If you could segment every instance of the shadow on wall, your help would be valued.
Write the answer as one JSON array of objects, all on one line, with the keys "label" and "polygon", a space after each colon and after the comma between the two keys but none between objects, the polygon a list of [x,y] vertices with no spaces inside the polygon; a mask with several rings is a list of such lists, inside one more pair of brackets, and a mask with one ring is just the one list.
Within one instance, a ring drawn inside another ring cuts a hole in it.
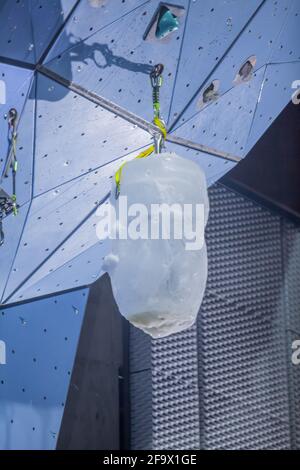
[{"label": "shadow on wall", "polygon": [[[0,3],[0,19],[6,17],[6,20],[9,25],[9,36],[7,36],[7,42],[12,42],[15,48],[20,48],[20,56],[27,62],[24,58],[24,48],[28,47],[26,42],[28,38],[33,36],[35,44],[34,49],[37,55],[35,61],[44,63],[47,68],[45,57],[51,48],[54,37],[61,29],[65,23],[65,16],[61,14],[64,10],[62,0],[51,0],[48,5],[45,1],[38,5],[38,1],[34,3],[29,0],[23,0],[21,6],[17,8],[10,6],[11,0],[5,0]],[[114,67],[126,69],[134,73],[149,74],[152,68],[149,64],[134,62],[125,57],[115,55],[112,49],[108,44],[102,44],[95,42],[87,44],[84,38],[76,36],[72,33],[67,33],[65,28],[60,34],[60,40],[64,45],[64,51],[55,59],[58,64],[58,74],[68,78],[72,82],[72,69],[74,62],[79,67],[83,64],[91,67],[91,73],[95,66],[100,69],[105,69],[109,67]],[[48,90],[39,90],[39,94],[38,98],[47,101],[57,101],[63,99],[69,91],[59,87],[56,93],[48,93]],[[103,15],[103,10],[99,8],[105,6],[106,1],[100,0],[89,0],[88,2],[95,15]],[[37,19],[46,18],[45,28],[52,32],[51,36],[45,38],[45,31],[37,21]],[[44,16],[40,17],[33,13],[33,9],[43,8]],[[9,56],[8,51],[0,50],[0,56]],[[15,34],[18,33],[24,36],[24,40],[20,41]],[[28,27],[32,28],[32,32],[28,33]]]},{"label": "shadow on wall", "polygon": [[[122,68],[134,73],[139,73],[149,75],[152,69],[152,65],[131,61],[125,57],[119,56],[114,54],[112,49],[108,45],[95,42],[91,44],[86,44],[84,40],[75,36],[71,32],[68,36],[67,33],[63,33],[68,41],[68,46],[65,42],[65,52],[58,56],[56,60],[59,64],[57,68],[58,70],[58,74],[64,77],[68,77],[69,81],[72,81],[72,64],[75,63],[79,68],[82,63],[87,66],[91,65],[91,72],[94,72],[94,66],[101,70],[112,67]],[[49,92],[45,95],[39,96],[39,99],[43,99],[53,101],[61,100],[66,94],[61,90],[58,94],[49,96]],[[45,66],[47,69],[47,62]]]},{"label": "shadow on wall", "polygon": [[[107,44],[102,44],[95,42],[90,45],[86,44],[81,38],[77,38],[71,33],[68,37],[70,47],[71,47],[68,54],[64,54],[62,58],[63,62],[69,64],[71,69],[71,62],[89,64],[88,59],[90,59],[99,69],[105,69],[108,67],[114,66],[128,70],[137,73],[149,74],[152,69],[152,65],[131,61],[124,57],[113,54],[113,51],[109,48]],[[96,53],[100,53],[104,60],[103,64],[96,60]],[[76,50],[72,50],[76,48],[71,46],[77,46]],[[73,40],[76,39],[76,42]]]},{"label": "shadow on wall", "polygon": [[[120,56],[115,54],[108,44],[103,44],[95,42],[87,44],[85,39],[63,31],[61,34],[61,38],[64,44],[64,51],[55,59],[60,63],[58,66],[58,74],[68,78],[72,82],[72,64],[76,63],[79,68],[82,63],[87,66],[91,65],[91,72],[95,66],[100,69],[105,69],[109,67],[115,67],[125,69],[135,73],[139,73],[147,75],[151,72],[152,66],[147,63],[134,62],[125,57]],[[54,95],[47,93],[40,96],[37,98],[51,101],[57,101],[63,98],[69,92],[61,89]],[[95,11],[95,15],[99,11],[98,7],[103,6],[104,1],[88,1]],[[60,28],[63,23],[61,20],[61,24],[56,27]],[[47,62],[44,66],[47,67]],[[55,0],[59,2],[62,0]]]}]

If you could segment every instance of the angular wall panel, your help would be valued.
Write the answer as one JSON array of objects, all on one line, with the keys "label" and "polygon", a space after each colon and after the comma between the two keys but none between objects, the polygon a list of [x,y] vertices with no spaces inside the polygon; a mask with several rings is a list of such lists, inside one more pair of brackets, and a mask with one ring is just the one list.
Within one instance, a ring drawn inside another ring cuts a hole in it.
[{"label": "angular wall panel", "polygon": [[48,259],[51,255],[84,221],[100,202],[102,198],[105,198],[110,190],[111,183],[109,177],[100,179],[100,183],[98,188],[99,178],[98,174],[88,175],[52,191],[46,193],[42,196],[33,200],[28,217],[28,221],[25,227],[18,252],[15,259],[13,268],[15,270],[15,275],[10,277],[5,296],[9,295],[31,275],[42,264]]},{"label": "angular wall panel", "polygon": [[[203,92],[210,85],[213,80],[219,80],[219,90],[218,92],[221,96],[233,87],[243,88],[247,82],[235,82],[236,77],[242,67],[248,59],[254,56],[256,61],[253,72],[257,71],[270,62],[274,45],[282,28],[285,23],[291,4],[291,0],[281,0],[279,3],[272,0],[265,0],[257,12],[253,17],[249,17],[249,21],[246,28],[242,30],[224,56],[217,56],[216,66],[210,69],[207,77],[198,82],[198,92],[191,94],[182,109],[176,109],[176,117],[173,110],[170,119],[170,123],[176,123],[176,127],[180,122],[182,110],[185,110],[185,119],[187,120],[199,111],[199,107]],[[178,82],[178,96],[184,87],[182,83]],[[242,9],[246,8],[244,1]],[[177,98],[174,103],[178,102]]]},{"label": "angular wall panel", "polygon": [[29,63],[34,64],[36,58],[35,54],[34,39],[31,18],[31,0],[18,0],[14,1],[10,0],[2,0],[0,4],[0,28],[1,32],[0,41],[0,56]]},{"label": "angular wall panel", "polygon": [[[94,245],[72,258],[55,269],[51,268],[51,257],[50,262],[46,262],[38,272],[38,279],[35,279],[36,282],[31,282],[31,279],[10,298],[10,303],[18,302],[22,299],[33,299],[44,295],[48,295],[54,292],[58,293],[67,290],[91,285],[105,273],[102,271],[103,257],[107,252],[105,244],[101,247]],[[43,272],[43,277],[40,276]]]},{"label": "angular wall panel", "polygon": [[66,241],[53,254],[28,280],[16,294],[15,301],[20,294],[25,298],[34,297],[47,294],[53,292],[90,284],[96,281],[102,271],[103,259],[105,255],[109,252],[109,240],[100,241],[96,234],[96,225],[100,219],[94,212]]},{"label": "angular wall panel", "polygon": [[72,9],[78,2],[75,0],[50,0],[31,0],[31,17],[35,49],[35,53],[36,61],[38,61],[43,53],[50,43],[59,29],[63,26],[65,21]]},{"label": "angular wall panel", "polygon": [[[202,83],[207,81],[207,78],[218,64],[221,58],[237,38],[244,27],[256,10],[263,2],[259,0],[248,2],[241,0],[232,0],[225,2],[217,2],[213,0],[209,0],[204,2],[198,1],[195,2],[191,1],[187,19],[184,38],[172,102],[172,106],[170,118],[170,123],[174,121],[200,87]],[[223,85],[224,76],[216,72],[216,78],[221,79],[221,87],[222,91],[226,91]]]},{"label": "angular wall panel", "polygon": [[44,62],[48,62],[53,59],[66,50],[72,48],[76,44],[86,39],[98,31],[119,19],[123,16],[142,5],[149,3],[149,0],[112,0],[87,0],[83,1],[80,1],[72,16],[70,18],[61,34],[47,56]]},{"label": "angular wall panel", "polygon": [[0,248],[0,305],[1,303],[3,294],[10,274],[15,275],[17,271],[11,271],[12,266],[16,253],[18,249],[21,237],[29,207],[29,204],[26,204],[20,208],[17,217],[10,215],[3,220],[3,231],[5,236],[4,243]]},{"label": "angular wall panel", "polygon": [[[14,276],[10,276],[5,293],[5,298],[13,294],[15,300],[25,299],[19,291],[19,287],[25,288],[38,281],[43,275],[47,275],[61,266],[94,244],[97,244],[100,255],[106,247],[99,244],[96,235],[96,229],[94,224],[98,221],[94,214],[98,206],[106,201],[110,193],[112,183],[111,179],[121,164],[126,160],[136,155],[134,153],[76,179],[47,192],[33,200],[13,267]],[[77,275],[74,275],[78,285],[85,284],[86,278],[78,263],[77,268]],[[63,286],[57,281],[61,289],[65,289],[69,286],[67,277]],[[101,272],[101,265],[99,261],[99,267],[97,272]]]},{"label": "angular wall panel", "polygon": [[[199,143],[225,151],[238,156],[243,156],[245,153],[245,148],[260,92],[263,80],[265,69],[263,68],[258,71],[250,82],[239,87],[235,87],[223,95],[213,104],[207,107],[179,127],[174,132],[175,135]],[[185,119],[185,114],[182,118]]]},{"label": "angular wall panel", "polygon": [[274,46],[273,55],[272,53],[271,62],[283,62],[300,61],[299,29],[300,31],[300,5],[298,0],[293,0],[287,17],[283,28]]},{"label": "angular wall panel", "polygon": [[251,129],[246,146],[246,152],[248,152],[256,143],[263,134],[289,102],[290,102],[295,91],[292,87],[293,82],[300,77],[300,61],[298,62],[294,62],[282,64],[272,64],[267,66],[266,72],[262,89],[260,94]]},{"label": "angular wall panel", "polygon": [[[31,84],[23,110],[21,106],[16,108],[20,113],[17,132],[17,137],[16,154],[18,161],[18,168],[16,176],[16,190],[17,202],[20,206],[27,202],[31,199],[33,184],[33,167],[35,128],[35,80],[31,80],[30,82],[27,80],[20,90],[24,90],[24,86],[27,87],[31,82]],[[12,170],[10,169],[8,173],[8,177],[2,179],[1,186],[10,196],[13,192],[13,179]],[[1,167],[1,172],[4,167],[4,161]],[[21,91],[21,97],[24,92],[25,91]],[[7,119],[5,123],[7,126]]]},{"label": "angular wall panel", "polygon": [[86,289],[59,296],[56,296],[30,303],[0,310],[0,336],[6,345],[6,364],[0,366],[0,449],[31,449],[38,450],[55,449],[66,398],[78,340],[82,322],[88,291]]},{"label": "angular wall panel", "polygon": [[[162,40],[143,40],[143,36],[147,29],[160,2],[156,0],[147,3],[124,16],[117,21],[97,32],[52,60],[46,63],[46,67],[65,78],[74,82],[95,93],[112,101],[134,113],[151,121],[153,117],[151,89],[149,74],[154,64],[163,63],[165,67],[165,79],[161,96],[162,113],[167,119],[180,51],[185,15],[180,18],[182,25],[178,30]],[[184,0],[180,4],[187,7],[188,1]]]},{"label": "angular wall panel", "polygon": [[[0,79],[4,82],[6,91],[5,102],[0,104],[0,132],[2,137],[0,140],[0,178],[1,178],[9,148],[8,129],[8,113],[11,108],[15,108],[18,113],[18,119],[22,118],[22,114],[25,102],[31,86],[33,73],[32,71],[9,65],[0,63]],[[32,133],[32,121],[30,117],[30,125],[28,125],[28,131]],[[29,159],[30,157],[30,151],[29,153]]]},{"label": "angular wall panel", "polygon": [[2,0],[0,6],[0,26],[1,30],[0,45],[0,56],[32,64],[36,63],[56,33],[63,24],[71,9],[77,3],[76,0]]},{"label": "angular wall panel", "polygon": [[[35,183],[34,194],[38,195],[72,179],[126,155],[139,148],[150,143],[151,137],[148,133],[138,128],[100,107],[68,90],[64,87],[39,74],[37,90],[37,108],[35,174]],[[62,95],[66,93],[64,97],[57,102],[55,97]]]}]

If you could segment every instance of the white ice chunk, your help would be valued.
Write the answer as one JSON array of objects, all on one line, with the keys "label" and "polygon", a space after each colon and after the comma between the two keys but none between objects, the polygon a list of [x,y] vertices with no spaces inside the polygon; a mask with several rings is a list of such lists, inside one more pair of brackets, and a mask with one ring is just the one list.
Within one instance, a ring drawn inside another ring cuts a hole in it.
[{"label": "white ice chunk", "polygon": [[[117,214],[117,236],[111,243],[111,253],[106,257],[105,266],[111,279],[113,293],[121,314],[134,325],[155,338],[160,338],[183,330],[191,326],[195,321],[203,298],[207,276],[207,255],[204,237],[204,230],[208,216],[209,207],[205,175],[197,164],[171,153],[164,153],[145,158],[132,160],[123,167],[122,172],[119,198],[115,199],[115,188],[113,188],[110,202]],[[192,228],[196,230],[198,241],[202,239],[202,244],[192,244],[190,234],[185,232],[186,221],[183,217],[183,225],[178,225],[178,219],[169,212],[170,230],[167,223],[163,232],[161,220],[153,210],[153,204],[166,204],[174,209],[177,215],[184,214],[185,204],[192,208],[188,221],[193,223]],[[127,222],[121,215],[124,211],[124,198],[126,201],[129,215]],[[183,236],[178,238],[176,229],[182,227]],[[153,235],[160,227],[159,239],[152,239]],[[196,209],[197,205],[202,209],[202,219]],[[125,240],[118,237],[122,231],[123,238],[128,231],[128,236]],[[162,239],[161,233],[170,234],[169,238]]]}]

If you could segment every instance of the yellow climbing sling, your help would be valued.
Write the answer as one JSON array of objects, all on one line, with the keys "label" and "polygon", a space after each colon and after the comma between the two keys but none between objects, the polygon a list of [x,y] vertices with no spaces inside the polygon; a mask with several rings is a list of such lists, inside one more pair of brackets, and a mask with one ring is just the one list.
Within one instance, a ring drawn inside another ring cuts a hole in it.
[{"label": "yellow climbing sling", "polygon": [[[167,131],[164,123],[160,117],[160,110],[159,91],[162,84],[162,73],[164,68],[162,64],[158,64],[154,66],[154,67],[150,75],[153,92],[153,104],[154,116],[153,123],[159,128],[160,132],[160,138],[157,142],[141,152],[135,157],[136,159],[148,157],[150,155],[155,151],[159,154],[161,150],[162,140],[165,140],[167,135]],[[121,178],[122,174],[122,170],[126,162],[124,162],[117,171],[115,175],[116,191],[116,197],[118,197],[120,192]]]}]

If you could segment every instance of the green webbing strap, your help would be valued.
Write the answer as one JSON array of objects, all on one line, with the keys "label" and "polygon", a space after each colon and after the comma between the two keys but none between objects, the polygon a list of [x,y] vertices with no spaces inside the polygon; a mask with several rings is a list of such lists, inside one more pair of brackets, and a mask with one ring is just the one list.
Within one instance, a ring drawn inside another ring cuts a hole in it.
[{"label": "green webbing strap", "polygon": [[[153,106],[154,116],[153,123],[159,128],[161,133],[160,137],[159,152],[160,150],[162,137],[166,140],[167,131],[164,123],[160,117],[160,105],[159,92],[163,82],[162,77],[163,68],[164,68],[162,64],[158,64],[154,66],[150,76],[153,92]],[[121,180],[122,170],[126,162],[118,169],[115,175],[116,191],[116,198],[119,197]],[[144,158],[150,155],[157,150],[157,145],[153,144],[148,148],[137,155],[136,159],[140,158]]]},{"label": "green webbing strap", "polygon": [[[122,170],[126,163],[125,161],[120,167],[116,173],[115,175],[116,191],[116,197],[118,197],[120,192],[120,186],[121,182]],[[136,159],[148,157],[150,155],[155,151],[155,146],[154,144],[149,147],[143,151],[138,154],[135,158]],[[160,119],[156,117],[153,122],[158,127],[159,127],[165,139],[167,134],[167,131],[164,124]]]},{"label": "green webbing strap", "polygon": [[11,213],[15,216],[18,214],[18,209],[16,191],[16,176],[18,168],[17,153],[17,119],[18,115],[17,110],[13,108],[9,110],[8,117],[8,134],[10,138],[10,145],[5,165],[0,182],[1,183],[3,177],[8,177],[9,171],[12,168],[12,196],[10,196],[3,191],[1,191],[0,204],[0,245],[1,247],[4,243],[5,238],[3,228],[3,218]]}]

